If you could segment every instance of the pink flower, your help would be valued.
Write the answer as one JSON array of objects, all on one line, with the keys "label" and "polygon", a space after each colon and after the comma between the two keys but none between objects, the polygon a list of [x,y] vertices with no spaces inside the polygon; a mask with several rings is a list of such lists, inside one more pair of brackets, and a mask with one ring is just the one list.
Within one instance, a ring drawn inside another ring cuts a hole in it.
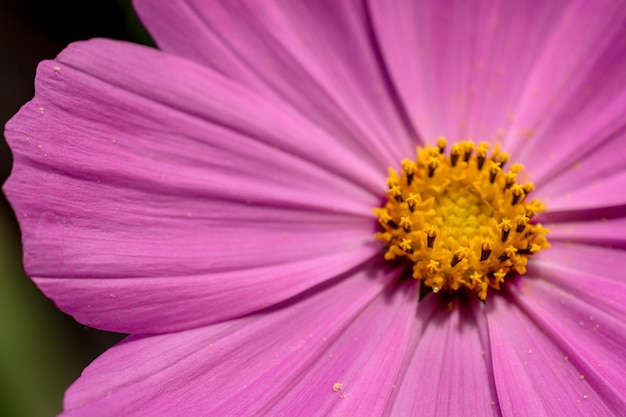
[{"label": "pink flower", "polygon": [[[85,325],[132,334],[91,364],[66,393],[64,416],[407,416],[620,415],[626,408],[626,283],[624,276],[626,237],[626,7],[619,1],[506,2],[386,1],[166,1],[136,0],[136,8],[161,50],[103,39],[72,44],[54,60],[39,64],[35,96],[5,127],[15,157],[14,169],[4,189],[21,223],[26,272],[59,307]],[[419,281],[403,278],[403,271],[384,260],[373,209],[385,199],[387,169],[414,155],[415,146],[433,142],[442,134],[453,143],[467,138],[501,144],[513,161],[523,163],[548,211],[537,216],[550,230],[550,248],[530,259],[527,275],[509,281],[502,292],[491,291],[484,303],[475,297],[448,305],[449,298],[434,293],[418,299]]]}]

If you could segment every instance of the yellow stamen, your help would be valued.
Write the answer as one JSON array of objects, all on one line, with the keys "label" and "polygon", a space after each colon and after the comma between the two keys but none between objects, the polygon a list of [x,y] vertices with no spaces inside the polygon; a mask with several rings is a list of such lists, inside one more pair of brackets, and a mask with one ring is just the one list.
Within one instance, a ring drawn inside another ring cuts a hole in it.
[{"label": "yellow stamen", "polygon": [[461,154],[462,150],[462,149],[461,145],[457,144],[456,144],[452,146],[451,150],[450,159],[450,163],[452,167],[456,166],[458,160]]},{"label": "yellow stamen", "polygon": [[432,155],[429,159],[428,162],[428,167],[429,171],[428,172],[428,176],[431,177],[433,176],[434,172],[438,166],[439,165],[439,161],[437,156]]},{"label": "yellow stamen", "polygon": [[509,158],[509,154],[507,153],[502,153],[498,155],[498,160],[499,162],[501,167],[505,165]]},{"label": "yellow stamen", "polygon": [[398,201],[402,201],[402,190],[400,186],[396,184],[391,187],[389,192],[390,196],[391,196]]},{"label": "yellow stamen", "polygon": [[410,239],[402,238],[402,239],[399,245],[402,249],[403,251],[410,252],[411,250],[411,243],[412,243]]},{"label": "yellow stamen", "polygon": [[432,273],[432,274],[436,273],[439,269],[438,264],[438,262],[432,259],[431,259],[428,264],[426,268],[427,268],[428,272]]},{"label": "yellow stamen", "polygon": [[485,240],[482,245],[481,252],[481,256],[480,261],[486,261],[489,257],[491,254],[493,250],[493,246],[490,240]]},{"label": "yellow stamen", "polygon": [[481,142],[477,147],[471,140],[452,145],[447,156],[445,151],[447,144],[446,138],[438,138],[435,146],[418,147],[415,161],[405,159],[402,163],[402,172],[389,169],[388,186],[388,200],[383,208],[373,209],[383,230],[375,236],[387,245],[386,259],[405,258],[413,263],[412,276],[432,288],[433,292],[446,291],[469,290],[484,300],[489,287],[498,291],[508,275],[525,273],[528,259],[549,245],[546,237],[548,230],[540,225],[531,223],[531,219],[538,213],[545,210],[545,206],[537,200],[530,201],[527,196],[535,188],[531,182],[517,183],[517,175],[524,167],[514,163],[506,173],[502,169],[510,157],[496,145],[489,156],[489,145]]},{"label": "yellow stamen", "polygon": [[440,153],[444,153],[447,142],[446,138],[444,137],[439,137],[437,140],[437,145],[439,152]]},{"label": "yellow stamen", "polygon": [[411,212],[413,212],[417,206],[421,203],[421,199],[419,195],[417,194],[409,193],[408,198],[407,196],[406,201]]},{"label": "yellow stamen", "polygon": [[426,231],[427,242],[427,246],[428,248],[432,248],[434,247],[434,243],[437,236],[437,232],[434,226],[431,225]]},{"label": "yellow stamen", "polygon": [[406,233],[410,233],[411,229],[412,223],[410,216],[403,216],[400,220],[400,226],[404,229]]}]

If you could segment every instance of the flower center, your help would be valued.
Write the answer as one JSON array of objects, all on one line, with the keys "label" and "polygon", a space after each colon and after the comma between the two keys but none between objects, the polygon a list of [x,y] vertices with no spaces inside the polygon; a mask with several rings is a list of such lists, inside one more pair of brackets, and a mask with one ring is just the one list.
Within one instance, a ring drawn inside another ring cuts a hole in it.
[{"label": "flower center", "polygon": [[531,182],[517,183],[517,176],[524,168],[519,164],[513,164],[507,173],[502,170],[509,157],[497,146],[488,157],[489,145],[481,142],[477,147],[471,140],[451,146],[449,156],[445,154],[446,140],[439,137],[436,147],[418,148],[416,161],[404,159],[400,175],[394,168],[389,169],[387,201],[384,207],[374,209],[383,230],[375,236],[387,244],[386,259],[404,258],[413,262],[412,276],[432,288],[433,292],[446,291],[471,290],[482,300],[486,299],[488,288],[498,289],[508,275],[525,273],[528,259],[542,249],[549,247],[546,237],[547,229],[530,221],[537,213],[545,210],[545,206],[537,199],[529,201],[528,194],[535,188]]}]

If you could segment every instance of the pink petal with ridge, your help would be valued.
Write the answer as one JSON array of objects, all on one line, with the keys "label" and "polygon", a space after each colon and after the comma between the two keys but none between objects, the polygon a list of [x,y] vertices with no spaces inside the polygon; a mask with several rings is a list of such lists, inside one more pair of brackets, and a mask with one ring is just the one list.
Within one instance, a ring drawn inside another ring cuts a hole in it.
[{"label": "pink petal with ridge", "polygon": [[[533,267],[536,265],[548,265],[553,268],[564,268],[571,270],[589,273],[613,280],[626,282],[624,274],[623,267],[626,261],[626,252],[622,250],[598,246],[587,245],[585,244],[556,241],[551,244],[550,249],[541,252],[533,258],[532,262],[529,262],[529,267]],[[542,276],[541,272],[535,275]]]},{"label": "pink petal with ridge", "polygon": [[366,7],[351,0],[326,0],[310,2],[276,1],[213,1],[209,4],[196,0],[162,2],[139,0],[134,3],[140,17],[162,50],[194,60],[238,81],[265,96],[289,105],[331,135],[353,146],[361,159],[383,166],[395,165],[406,156],[413,154],[415,138],[402,115],[403,109],[391,87],[373,39]]},{"label": "pink petal with ridge", "polygon": [[622,42],[626,34],[626,6],[623,1],[608,1],[598,2],[576,1],[569,2],[552,23],[552,31],[543,40],[542,50],[536,61],[519,103],[509,135],[505,138],[504,145],[524,163],[539,185],[544,181],[554,181],[553,189],[558,192],[561,174],[596,146],[600,146],[617,134],[622,134],[626,125],[626,92],[623,87],[626,68],[626,43]]},{"label": "pink petal with ridge", "polygon": [[[621,215],[626,215],[626,194],[624,191],[626,183],[626,170],[621,170],[582,186],[575,190],[564,194],[546,199],[546,203],[550,211],[549,216],[563,215],[580,220],[586,219],[587,215],[583,212],[593,210],[598,217],[618,214]],[[577,215],[577,212],[582,212]]]},{"label": "pink petal with ridge", "polygon": [[[493,297],[487,305],[487,315],[489,326],[494,375],[501,410],[504,417],[521,415],[538,416],[566,415],[571,416],[614,415],[593,385],[582,377],[577,363],[567,360],[567,353],[561,349],[550,334],[546,334],[543,324],[532,320],[520,306],[504,297]],[[560,317],[554,317],[554,321],[558,321]]]},{"label": "pink petal with ridge", "polygon": [[193,328],[237,317],[263,309],[302,292],[324,281],[350,273],[349,268],[360,268],[364,258],[371,257],[373,251],[363,247],[350,252],[316,257],[311,259],[284,263],[273,266],[194,275],[146,277],[68,278],[32,278],[38,287],[64,311],[83,324],[112,331],[136,334],[155,333],[159,334]]},{"label": "pink petal with ridge", "polygon": [[576,298],[580,299],[611,316],[618,317],[626,322],[626,282],[623,278],[623,269],[621,278],[616,280],[606,271],[607,267],[601,265],[594,271],[584,271],[553,263],[538,262],[532,264],[529,270],[527,279],[538,277],[550,283],[561,290],[559,297],[559,303],[564,304]]},{"label": "pink petal with ridge", "polygon": [[132,336],[108,351],[88,367],[66,395],[64,417],[124,415],[143,416],[235,415],[240,416],[278,415],[338,415],[342,412],[376,415],[385,405],[404,355],[405,347],[411,333],[411,320],[415,313],[416,285],[396,287],[397,272],[386,276],[380,266],[362,271],[347,279],[259,314],[198,329],[158,336]]},{"label": "pink petal with ridge", "polygon": [[[70,45],[56,60],[42,63],[38,71],[36,96],[8,123],[6,134],[15,156],[14,170],[5,188],[23,229],[25,269],[61,307],[93,326],[124,332],[154,332],[167,331],[249,312],[281,300],[355,267],[380,249],[370,240],[376,224],[369,209],[379,203],[377,195],[385,188],[384,177],[342,148],[339,142],[280,107],[195,64],[146,48],[105,39]],[[161,306],[147,299],[164,300],[172,295],[170,281],[179,279],[181,298]],[[133,296],[146,301],[146,315],[124,316],[142,307],[132,305]],[[160,322],[154,311],[168,312],[168,304],[177,315]],[[202,300],[212,285],[224,292]],[[314,271],[313,258],[325,264],[323,271]],[[241,285],[257,274],[257,285]],[[230,312],[223,294],[228,294],[234,307]],[[212,313],[206,303],[220,299]],[[93,280],[67,284],[70,278]],[[93,279],[121,279],[95,284]],[[126,284],[135,291],[121,295]],[[118,314],[99,314],[119,309]],[[67,285],[73,290],[64,294]]]},{"label": "pink petal with ridge", "polygon": [[[454,305],[451,312],[441,298],[431,296],[421,301],[414,331],[420,332],[421,336],[415,350],[409,356],[410,360],[403,379],[398,381],[396,385],[398,392],[389,415],[394,416],[499,416],[496,394],[494,390],[488,364],[489,358],[481,341],[481,336],[477,322],[484,319],[482,308],[478,302],[473,302],[471,307]],[[430,308],[422,306],[428,303],[433,303],[437,305],[435,312],[430,314]]]},{"label": "pink petal with ridge", "polygon": [[[569,135],[558,143],[558,149],[550,153],[544,153],[540,150],[535,156],[527,156],[524,160],[526,166],[530,167],[529,176],[538,188],[534,193],[536,197],[549,202],[553,197],[563,197],[582,188],[590,186],[626,169],[624,162],[626,145],[626,119],[622,110],[626,107],[626,103],[622,103],[611,109],[607,108],[588,118],[585,126]],[[610,117],[616,119],[611,124],[606,120]],[[615,113],[619,113],[623,120],[617,120]]]},{"label": "pink petal with ridge", "polygon": [[564,288],[541,280],[527,279],[522,282],[519,288],[513,290],[514,297],[518,303],[553,342],[558,349],[566,355],[562,359],[571,364],[579,374],[578,381],[573,385],[582,386],[587,385],[591,388],[575,406],[585,415],[607,415],[599,411],[608,406],[614,415],[619,417],[626,408],[626,399],[623,394],[626,390],[626,381],[623,376],[626,370],[623,359],[626,355],[626,293],[626,286],[622,285],[619,293],[614,293],[610,298],[621,301],[608,310],[600,297],[586,297],[585,292],[596,293],[595,282],[584,280],[579,280],[574,276],[568,276],[569,280],[581,290],[571,294]]},{"label": "pink petal with ridge", "polygon": [[[603,246],[622,249],[626,249],[626,217],[619,217],[617,218],[592,220],[592,219],[575,222],[569,222],[553,223],[549,225],[550,232],[549,239],[552,244],[557,241],[564,242],[572,242]],[[624,257],[626,260],[626,253]]]},{"label": "pink petal with ridge", "polygon": [[442,134],[455,141],[471,138],[478,141],[500,141],[508,131],[519,99],[525,90],[526,82],[562,8],[567,2],[555,1],[544,3],[541,8],[531,1],[500,2],[490,1],[477,2],[428,0],[424,1],[405,0],[391,2],[369,1],[375,33],[393,81],[414,124],[424,139],[431,141]]}]

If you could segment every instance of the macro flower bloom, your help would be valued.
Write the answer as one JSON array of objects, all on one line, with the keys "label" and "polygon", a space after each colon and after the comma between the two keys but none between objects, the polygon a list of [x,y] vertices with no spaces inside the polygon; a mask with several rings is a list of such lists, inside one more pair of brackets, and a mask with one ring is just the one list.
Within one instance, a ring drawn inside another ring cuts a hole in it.
[{"label": "macro flower bloom", "polygon": [[42,62],[37,70],[35,95],[5,127],[16,162],[4,188],[22,227],[26,273],[59,307],[86,325],[131,335],[93,362],[66,392],[63,416],[514,416],[611,416],[626,411],[626,285],[623,270],[626,265],[626,6],[621,1],[310,1],[136,1],[135,7],[160,49],[101,39],[71,44],[54,60]]}]

